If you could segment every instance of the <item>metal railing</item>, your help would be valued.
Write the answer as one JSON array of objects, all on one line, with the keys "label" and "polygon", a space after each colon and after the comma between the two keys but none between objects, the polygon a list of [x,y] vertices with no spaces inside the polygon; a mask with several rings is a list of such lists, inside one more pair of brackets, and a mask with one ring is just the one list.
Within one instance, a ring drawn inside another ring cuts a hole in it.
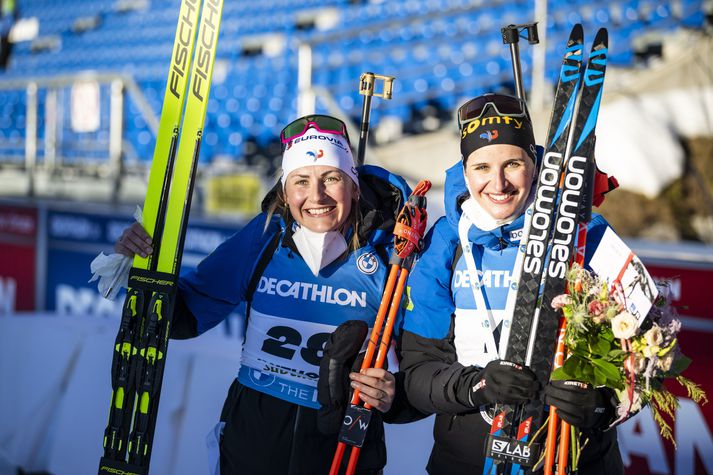
[{"label": "metal railing", "polygon": [[[125,158],[132,145],[126,140],[123,128],[125,116],[125,100],[131,100],[154,138],[158,129],[158,119],[145,96],[132,77],[124,74],[88,72],[43,78],[31,77],[0,81],[0,94],[19,93],[25,98],[24,136],[20,142],[7,140],[0,144],[0,169],[18,169],[25,172],[28,180],[27,195],[31,197],[36,194],[36,175],[41,172],[51,179],[70,171],[73,176],[87,174],[107,179],[112,183],[111,200],[117,201],[120,190],[122,177],[125,171]],[[100,104],[107,101],[103,94],[108,94],[109,112],[107,121],[100,121],[99,130],[109,139],[104,141],[88,139],[83,141],[77,156],[70,158],[64,155],[65,145],[69,141],[64,132],[72,118],[66,110],[64,97],[75,85],[88,82],[97,83],[100,93]],[[41,117],[45,125],[41,135],[39,129]],[[22,156],[8,152],[21,150]]]}]

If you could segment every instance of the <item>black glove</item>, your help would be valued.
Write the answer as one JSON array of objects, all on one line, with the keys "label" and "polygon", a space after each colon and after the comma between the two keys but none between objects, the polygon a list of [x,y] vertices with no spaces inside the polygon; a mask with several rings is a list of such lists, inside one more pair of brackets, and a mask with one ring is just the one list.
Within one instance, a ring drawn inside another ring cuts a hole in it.
[{"label": "black glove", "polygon": [[574,381],[552,381],[545,387],[545,403],[555,406],[559,417],[573,426],[583,429],[598,429],[606,427],[612,422],[616,406],[616,396],[610,388],[594,388],[585,383]]},{"label": "black glove", "polygon": [[321,406],[318,412],[317,423],[319,430],[325,434],[334,434],[339,431],[346,407],[349,401],[350,387],[349,374],[359,362],[356,360],[368,331],[368,325],[362,320],[350,320],[340,324],[330,336],[325,346],[323,357],[320,363],[318,386],[318,401]]},{"label": "black glove", "polygon": [[473,407],[489,404],[503,403],[507,404],[524,402],[532,399],[536,396],[539,386],[536,376],[530,369],[522,365],[502,360],[495,360],[487,364],[485,368],[481,369],[473,367],[466,369],[459,383],[456,396],[461,403]]}]

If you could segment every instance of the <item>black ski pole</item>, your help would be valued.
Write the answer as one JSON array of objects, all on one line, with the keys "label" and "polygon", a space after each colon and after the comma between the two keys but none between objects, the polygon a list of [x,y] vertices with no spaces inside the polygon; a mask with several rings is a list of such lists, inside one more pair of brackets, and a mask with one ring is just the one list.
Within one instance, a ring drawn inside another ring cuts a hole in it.
[{"label": "black ski pole", "polygon": [[526,38],[529,44],[539,44],[539,37],[537,29],[537,22],[517,25],[512,24],[502,28],[501,31],[504,44],[509,44],[510,48],[514,79],[517,96],[521,99],[526,102],[526,96],[523,83],[519,49],[519,41],[520,37]]},{"label": "black ski pole", "polygon": [[[392,99],[393,83],[395,77],[376,74],[369,72],[365,72],[360,77],[359,93],[364,96],[362,111],[362,118],[361,122],[359,144],[357,154],[356,166],[360,166],[364,164],[365,151],[369,130],[371,106],[371,100],[373,96],[380,97],[386,100]],[[381,92],[376,92],[375,84],[377,80],[383,80],[383,86]]]}]

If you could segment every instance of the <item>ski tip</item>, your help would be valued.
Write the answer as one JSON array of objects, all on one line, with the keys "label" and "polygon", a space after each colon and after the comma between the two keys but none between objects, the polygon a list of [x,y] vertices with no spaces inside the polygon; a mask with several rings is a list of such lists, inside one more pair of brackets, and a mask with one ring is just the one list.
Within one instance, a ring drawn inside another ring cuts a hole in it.
[{"label": "ski tip", "polygon": [[603,44],[608,44],[608,30],[603,27],[598,30],[593,44],[595,45],[605,43]]},{"label": "ski tip", "polygon": [[583,30],[581,24],[576,24],[572,30],[568,39],[566,47],[567,54],[573,53],[581,56],[583,46],[584,42]]},{"label": "ski tip", "polygon": [[582,47],[584,42],[583,28],[581,24],[577,23],[573,27],[568,40],[567,45],[567,50],[573,51]]}]

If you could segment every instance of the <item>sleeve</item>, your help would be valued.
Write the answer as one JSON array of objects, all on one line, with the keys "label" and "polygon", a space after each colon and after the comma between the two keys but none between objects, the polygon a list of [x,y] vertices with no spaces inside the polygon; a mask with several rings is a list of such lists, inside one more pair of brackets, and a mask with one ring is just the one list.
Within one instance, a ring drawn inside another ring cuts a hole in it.
[{"label": "sleeve", "polygon": [[197,269],[190,272],[179,280],[179,301],[182,305],[177,305],[176,312],[189,312],[194,317],[196,334],[201,334],[220,323],[245,299],[247,287],[258,258],[272,235],[279,230],[279,225],[274,219],[265,232],[266,215],[262,213],[252,220],[241,230],[233,235],[220,245],[198,265]]},{"label": "sleeve", "polygon": [[610,226],[603,216],[593,213],[590,221],[587,227],[587,235],[585,253],[585,263],[587,266],[594,254],[605,232]]},{"label": "sleeve", "polygon": [[401,339],[401,356],[400,369],[404,376],[403,386],[409,403],[423,414],[441,413],[458,413],[473,409],[457,401],[456,396],[461,373],[472,370],[458,363],[454,344],[453,319],[455,308],[450,289],[452,266],[457,240],[448,235],[448,224],[443,217],[427,235],[425,241],[426,249],[414,267],[407,288],[408,301],[404,318],[404,329]]}]

